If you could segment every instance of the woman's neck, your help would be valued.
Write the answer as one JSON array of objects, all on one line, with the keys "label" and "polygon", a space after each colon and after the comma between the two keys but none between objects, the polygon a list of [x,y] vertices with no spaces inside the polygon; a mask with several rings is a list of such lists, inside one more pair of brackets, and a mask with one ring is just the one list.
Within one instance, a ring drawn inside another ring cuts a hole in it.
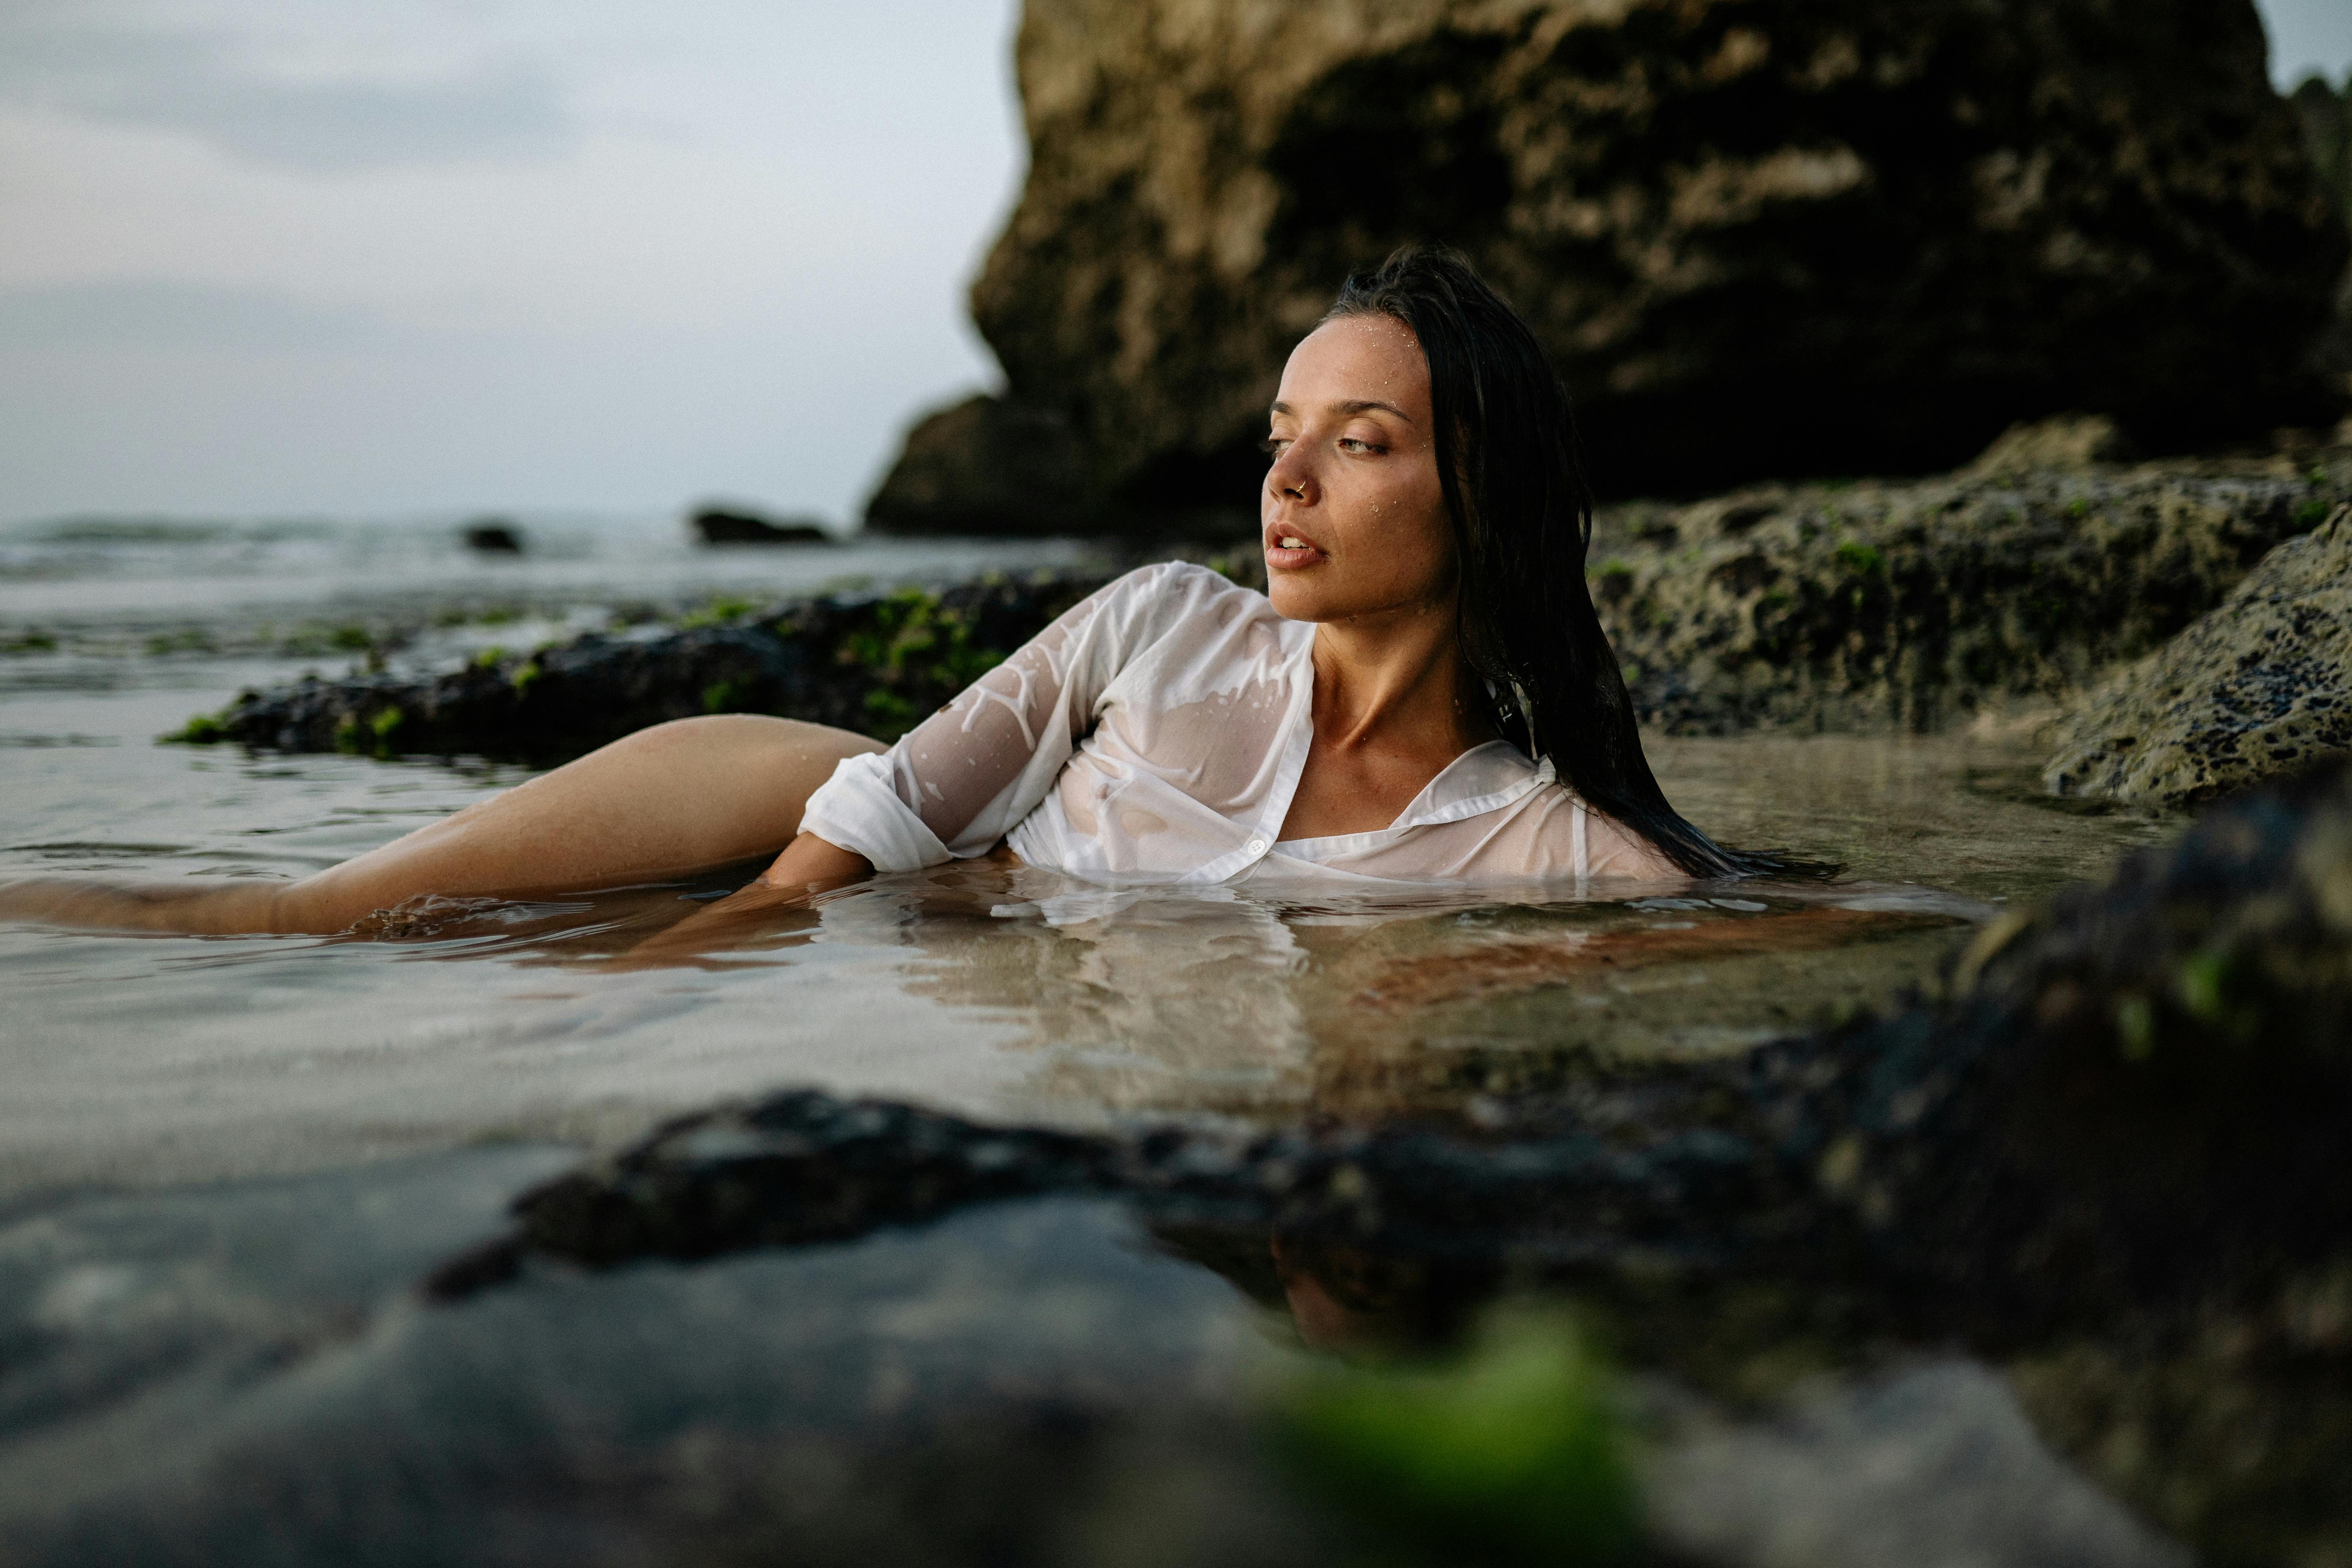
[{"label": "woman's neck", "polygon": [[1314,723],[1318,745],[1344,752],[1373,748],[1449,759],[1493,737],[1492,721],[1477,679],[1460,653],[1457,605],[1450,595],[1441,601],[1318,625],[1314,647]]}]

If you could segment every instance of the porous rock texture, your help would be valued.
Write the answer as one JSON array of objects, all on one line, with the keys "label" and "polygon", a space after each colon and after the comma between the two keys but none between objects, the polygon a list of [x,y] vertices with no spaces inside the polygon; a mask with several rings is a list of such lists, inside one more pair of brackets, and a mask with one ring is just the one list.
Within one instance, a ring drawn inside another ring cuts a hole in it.
[{"label": "porous rock texture", "polygon": [[2152,655],[2114,676],[2064,721],[2043,780],[2053,793],[2178,805],[2207,799],[2352,748],[2352,506],[2345,506],[2313,534],[2281,544],[2261,562],[2228,599]]},{"label": "porous rock texture", "polygon": [[[1765,476],[1930,470],[1962,460],[2011,422],[2074,409],[2114,415],[2159,451],[2231,431],[2316,422],[2303,364],[2347,258],[2347,232],[2313,171],[2296,116],[2273,90],[2252,0],[2068,0],[2016,7],[1958,0],[1026,0],[1016,54],[1032,160],[1021,199],[972,289],[973,316],[1006,374],[1002,405],[955,407],[921,425],[873,503],[872,524],[908,532],[1007,520],[1003,500],[1116,530],[1251,502],[1265,409],[1289,347],[1318,321],[1343,276],[1407,240],[1464,247],[1530,319],[1580,400],[1593,473],[1605,494],[1691,494]],[[1003,426],[1080,454],[1057,483],[993,437]]]},{"label": "porous rock texture", "polygon": [[1915,483],[1758,487],[1682,508],[1636,503],[1602,509],[1588,563],[1591,590],[1643,720],[1676,732],[1730,733],[1755,728],[1920,731],[2063,700],[2095,683],[2115,663],[2141,657],[2217,605],[2275,544],[2309,531],[2352,496],[2352,449],[2305,459],[2010,469],[2006,456],[2096,437],[2096,427],[2075,421],[2053,433],[2012,432],[1969,471]]}]

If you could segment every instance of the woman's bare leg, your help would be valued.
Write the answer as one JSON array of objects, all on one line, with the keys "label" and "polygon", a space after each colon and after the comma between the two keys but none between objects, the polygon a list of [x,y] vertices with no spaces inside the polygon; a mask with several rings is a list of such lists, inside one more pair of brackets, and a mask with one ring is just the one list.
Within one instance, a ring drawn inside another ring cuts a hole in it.
[{"label": "woman's bare leg", "polygon": [[262,931],[333,933],[368,914],[418,895],[514,896],[660,880],[782,850],[793,838],[807,799],[845,757],[883,749],[865,737],[830,727],[753,715],[725,715],[673,721],[646,729],[352,859],[296,882],[228,881],[127,886],[51,879],[0,885],[0,917],[203,934]]}]

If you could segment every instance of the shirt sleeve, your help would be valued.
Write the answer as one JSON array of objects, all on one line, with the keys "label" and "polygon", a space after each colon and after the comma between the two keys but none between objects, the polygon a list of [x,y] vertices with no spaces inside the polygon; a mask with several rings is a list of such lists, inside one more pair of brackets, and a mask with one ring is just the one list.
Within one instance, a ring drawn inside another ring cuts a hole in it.
[{"label": "shirt sleeve", "polygon": [[1109,682],[1161,630],[1173,574],[1199,570],[1171,563],[1130,572],[1075,605],[1023,647],[884,752],[845,758],[808,802],[800,829],[866,858],[879,871],[910,870],[985,854],[1044,799],[1079,741],[1092,727]]}]

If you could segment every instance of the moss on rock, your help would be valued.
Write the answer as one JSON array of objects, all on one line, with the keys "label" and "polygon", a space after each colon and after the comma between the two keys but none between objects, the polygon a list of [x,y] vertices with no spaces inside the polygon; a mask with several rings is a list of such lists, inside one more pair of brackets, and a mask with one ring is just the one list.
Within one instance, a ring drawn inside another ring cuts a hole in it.
[{"label": "moss on rock", "polygon": [[2315,533],[2277,546],[2224,602],[2154,654],[2112,678],[2065,723],[2043,778],[2051,792],[2173,805],[2199,802],[2352,748],[2352,506],[2340,506]]},{"label": "moss on rock", "polygon": [[1640,503],[1605,509],[1596,524],[1590,585],[1643,719],[1678,733],[1725,733],[1757,728],[1928,731],[2013,706],[2057,703],[2091,685],[2116,662],[2142,656],[2219,604],[2264,553],[2352,496],[2352,450],[2311,466],[2274,460],[2012,471],[1999,464],[1924,482],[1763,487],[1681,508]]}]

